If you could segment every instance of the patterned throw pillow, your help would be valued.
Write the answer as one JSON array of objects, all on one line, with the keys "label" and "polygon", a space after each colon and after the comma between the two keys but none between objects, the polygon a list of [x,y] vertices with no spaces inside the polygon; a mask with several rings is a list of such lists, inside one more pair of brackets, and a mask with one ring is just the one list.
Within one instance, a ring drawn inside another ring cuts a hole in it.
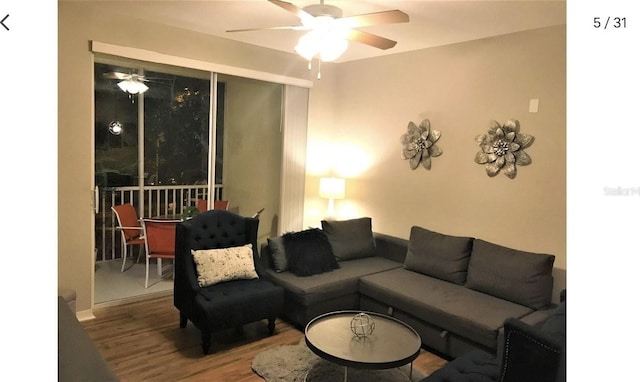
[{"label": "patterned throw pillow", "polygon": [[195,250],[191,250],[195,263],[198,276],[197,280],[200,287],[204,287],[227,281],[241,279],[253,279],[258,278],[255,268],[253,257],[252,243],[243,246],[217,249]]}]

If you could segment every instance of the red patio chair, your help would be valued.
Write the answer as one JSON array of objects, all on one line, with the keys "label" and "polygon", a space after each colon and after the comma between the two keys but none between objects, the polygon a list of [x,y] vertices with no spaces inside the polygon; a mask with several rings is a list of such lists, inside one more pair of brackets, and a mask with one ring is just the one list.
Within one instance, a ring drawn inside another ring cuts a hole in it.
[{"label": "red patio chair", "polygon": [[[128,204],[117,205],[110,207],[116,216],[118,224],[117,230],[121,231],[122,241],[122,256],[123,260],[121,270],[124,273],[128,247],[135,245],[145,245],[145,241],[143,233],[143,228],[140,223],[137,213],[133,205],[126,203]],[[141,247],[136,262],[139,261],[140,255],[143,252]]]},{"label": "red patio chair", "polygon": [[[220,210],[228,210],[229,208],[229,201],[227,200],[214,200],[213,209]],[[207,200],[202,199],[198,199],[197,202],[197,207],[200,212],[204,212],[208,210],[207,204]]]},{"label": "red patio chair", "polygon": [[229,201],[227,200],[214,200],[214,202],[213,209],[220,210],[228,210],[229,208]]},{"label": "red patio chair", "polygon": [[144,231],[144,237],[146,241],[146,265],[145,288],[148,288],[150,259],[158,259],[158,272],[161,277],[162,273],[162,259],[175,259],[175,228],[177,223],[182,220],[176,219],[145,219],[141,219]]}]

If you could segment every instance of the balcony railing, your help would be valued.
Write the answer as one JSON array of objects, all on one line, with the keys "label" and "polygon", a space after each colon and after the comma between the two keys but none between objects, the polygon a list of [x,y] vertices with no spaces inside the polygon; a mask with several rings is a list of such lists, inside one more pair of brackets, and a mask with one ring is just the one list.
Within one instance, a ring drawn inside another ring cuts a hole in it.
[{"label": "balcony railing", "polygon": [[[95,233],[96,235],[97,261],[111,260],[121,258],[121,233],[116,230],[117,220],[111,209],[111,206],[121,204],[129,203],[136,207],[139,217],[169,216],[180,217],[186,207],[196,205],[198,199],[208,199],[208,185],[198,185],[154,186],[144,186],[143,190],[136,186],[116,187],[101,189],[99,195],[99,211],[96,215]],[[214,185],[214,200],[222,200],[223,185]]]}]

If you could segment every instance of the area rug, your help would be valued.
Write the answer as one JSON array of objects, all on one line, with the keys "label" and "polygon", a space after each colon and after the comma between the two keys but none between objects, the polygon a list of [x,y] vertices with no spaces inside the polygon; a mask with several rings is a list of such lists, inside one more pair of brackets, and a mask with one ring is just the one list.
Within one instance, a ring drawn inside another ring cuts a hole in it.
[{"label": "area rug", "polygon": [[[282,345],[264,351],[256,355],[252,362],[252,369],[267,382],[321,382],[344,381],[344,367],[332,363],[322,359],[309,350],[303,338],[297,345]],[[385,370],[364,370],[349,368],[347,373],[349,382],[404,382],[421,380],[424,376],[414,368],[412,378],[409,379],[410,366],[406,365],[400,368]]]}]

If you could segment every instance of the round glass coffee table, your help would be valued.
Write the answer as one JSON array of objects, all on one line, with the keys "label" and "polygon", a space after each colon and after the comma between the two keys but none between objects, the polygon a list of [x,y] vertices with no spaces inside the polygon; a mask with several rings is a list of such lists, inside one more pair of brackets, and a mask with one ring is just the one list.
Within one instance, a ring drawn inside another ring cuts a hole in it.
[{"label": "round glass coffee table", "polygon": [[[413,361],[419,356],[421,345],[421,339],[418,333],[408,325],[394,318],[377,313],[348,310],[332,312],[318,316],[309,322],[305,329],[305,341],[308,347],[317,355],[326,360],[345,367],[344,380],[347,381],[347,371],[349,367],[359,369],[389,369],[411,364],[409,379],[411,379]],[[358,337],[351,331],[351,321],[357,313],[365,313],[371,317],[375,324],[375,329],[370,335],[363,337]]]}]

